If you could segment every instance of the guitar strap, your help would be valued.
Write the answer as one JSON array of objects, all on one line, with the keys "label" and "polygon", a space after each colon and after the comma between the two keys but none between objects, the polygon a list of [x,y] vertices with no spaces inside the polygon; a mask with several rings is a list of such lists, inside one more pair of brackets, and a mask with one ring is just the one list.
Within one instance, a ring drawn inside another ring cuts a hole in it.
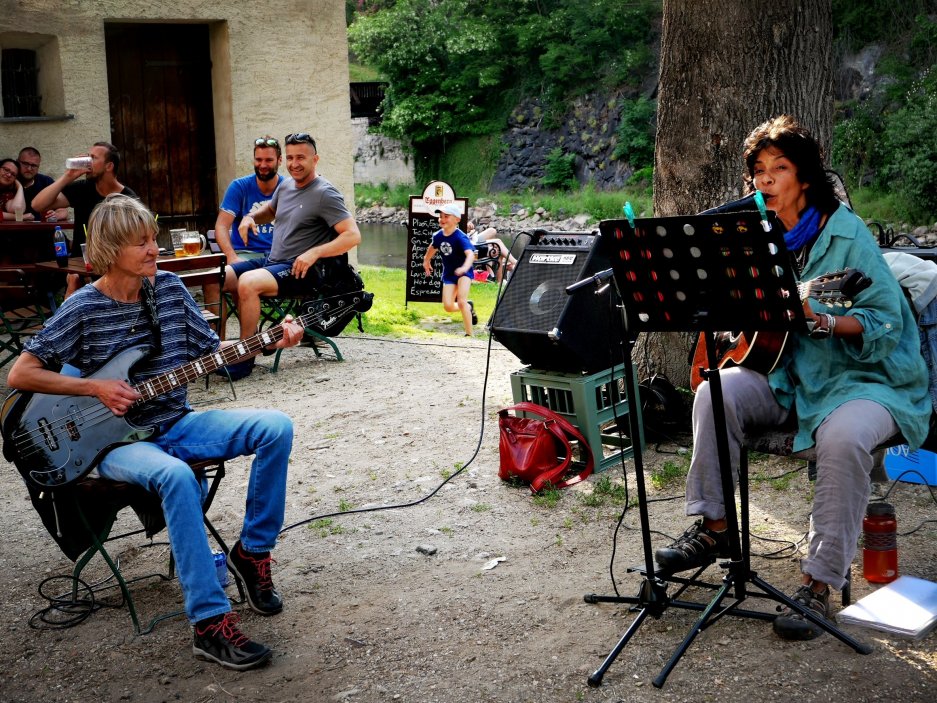
[{"label": "guitar strap", "polygon": [[143,277],[142,282],[142,293],[143,307],[149,319],[153,333],[153,341],[154,351],[158,354],[161,350],[161,330],[158,315],[155,290],[151,282],[148,277]]}]

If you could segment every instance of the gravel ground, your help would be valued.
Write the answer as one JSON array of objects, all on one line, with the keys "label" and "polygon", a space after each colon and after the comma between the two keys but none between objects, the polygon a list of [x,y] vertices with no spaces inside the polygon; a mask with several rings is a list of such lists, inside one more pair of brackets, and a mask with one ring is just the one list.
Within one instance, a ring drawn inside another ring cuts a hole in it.
[{"label": "gravel ground", "polygon": [[[444,323],[446,334],[431,342],[350,337],[340,341],[346,361],[318,360],[306,347],[288,351],[277,374],[267,372],[268,358],[250,378],[237,383],[238,401],[228,400],[222,383],[192,389],[193,401],[216,407],[259,406],[281,408],[295,419],[296,435],[290,472],[287,525],[343,508],[407,503],[426,496],[460,466],[470,465],[429,500],[412,507],[340,517],[286,531],[275,554],[274,576],[287,604],[281,615],[264,619],[238,604],[245,631],[276,650],[269,667],[239,674],[192,658],[190,629],[181,617],[160,623],[150,635],[134,636],[126,610],[103,609],[75,628],[55,631],[31,629],[27,621],[44,603],[35,590],[45,576],[68,573],[70,565],[40,524],[11,465],[2,492],[9,527],[0,541],[0,565],[9,585],[1,625],[0,699],[4,701],[409,701],[417,702],[718,701],[934,701],[937,690],[937,638],[914,642],[851,627],[846,631],[874,647],[873,654],[862,656],[827,635],[809,643],[782,643],[762,621],[726,616],[699,635],[660,691],[650,684],[694,622],[694,612],[673,608],[643,622],[597,689],[585,683],[635,618],[624,605],[584,603],[583,594],[612,592],[609,567],[620,506],[596,477],[563,492],[556,506],[537,505],[527,490],[498,480],[496,410],[511,403],[509,374],[521,366],[514,356],[494,344],[487,387],[483,394],[488,346],[482,338],[464,339],[455,323]],[[797,542],[806,529],[812,491],[803,470],[789,462],[761,459],[752,470],[765,480],[753,480],[752,521],[755,536]],[[245,460],[233,460],[209,516],[230,543],[237,538],[248,466]],[[626,569],[643,561],[637,510],[628,510],[619,533],[612,571],[621,594],[635,595],[642,580]],[[937,582],[934,524],[900,539],[900,571]],[[652,498],[676,497],[649,505],[653,528],[673,537],[686,528],[679,481],[649,490]],[[901,484],[890,494],[904,532],[937,515],[926,488]],[[113,545],[128,573],[146,573],[164,565],[169,549],[137,537]],[[134,593],[144,614],[174,609],[182,602],[177,582],[138,584]],[[753,567],[768,581],[788,593],[800,579],[795,554],[778,559],[754,558]],[[685,463],[676,444],[661,444],[645,451],[646,471]],[[854,598],[870,593],[857,556]],[[781,545],[756,539],[752,550],[760,555]],[[774,604],[750,598],[745,606],[770,611]],[[707,593],[693,588],[685,597],[705,602]],[[621,486],[621,468],[602,473]],[[626,471],[632,497],[636,489],[631,462]],[[722,572],[711,566],[706,576],[718,583]],[[477,459],[473,457],[484,420],[484,433]]]}]

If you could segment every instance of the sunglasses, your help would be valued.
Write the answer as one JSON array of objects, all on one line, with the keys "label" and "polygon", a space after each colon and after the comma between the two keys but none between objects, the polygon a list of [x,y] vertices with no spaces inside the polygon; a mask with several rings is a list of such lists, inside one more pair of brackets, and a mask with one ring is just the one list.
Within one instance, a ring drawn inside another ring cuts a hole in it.
[{"label": "sunglasses", "polygon": [[254,143],[255,147],[261,147],[265,146],[279,149],[280,145],[277,139],[270,137],[265,138],[259,138],[255,139]]},{"label": "sunglasses", "polygon": [[286,136],[285,141],[286,145],[292,145],[300,143],[309,143],[317,152],[317,146],[315,141],[311,135],[307,133],[291,133]]}]

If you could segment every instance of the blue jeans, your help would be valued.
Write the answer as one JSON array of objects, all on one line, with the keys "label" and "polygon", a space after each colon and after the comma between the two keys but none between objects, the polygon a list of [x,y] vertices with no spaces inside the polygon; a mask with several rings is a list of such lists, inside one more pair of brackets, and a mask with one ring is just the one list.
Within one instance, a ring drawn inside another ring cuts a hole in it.
[{"label": "blue jeans", "polygon": [[186,616],[193,622],[228,612],[231,604],[218,582],[203,520],[204,489],[186,462],[207,459],[225,459],[254,454],[247,491],[245,513],[240,539],[246,552],[265,552],[273,549],[284,519],[287,471],[293,433],[292,422],[287,415],[275,410],[234,409],[187,413],[164,433],[152,439],[119,447],[109,452],[98,466],[98,473],[106,478],[140,485],[159,495],[184,597]]}]

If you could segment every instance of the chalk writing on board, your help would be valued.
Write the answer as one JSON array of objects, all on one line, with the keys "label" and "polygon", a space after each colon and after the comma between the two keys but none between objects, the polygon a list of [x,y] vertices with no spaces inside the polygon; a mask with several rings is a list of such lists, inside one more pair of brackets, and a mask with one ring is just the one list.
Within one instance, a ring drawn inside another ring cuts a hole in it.
[{"label": "chalk writing on board", "polygon": [[[423,266],[423,259],[432,242],[433,236],[440,228],[435,211],[438,205],[425,202],[426,194],[422,197],[411,196],[410,201],[408,226],[407,275],[405,296],[406,301],[430,302],[442,302],[442,268],[441,257],[435,256],[432,260],[433,274],[426,277]],[[453,199],[446,202],[455,202],[461,206],[462,212],[460,227],[466,232],[468,203],[466,198],[455,198],[451,187],[441,182],[433,182],[428,187],[438,185],[444,192],[447,188]]]},{"label": "chalk writing on board", "polygon": [[423,213],[411,212],[408,223],[408,235],[407,280],[406,301],[437,302],[442,301],[442,265],[440,256],[432,259],[433,274],[427,278],[423,266],[423,259],[432,241],[432,237],[439,228],[438,220],[435,216]]}]

